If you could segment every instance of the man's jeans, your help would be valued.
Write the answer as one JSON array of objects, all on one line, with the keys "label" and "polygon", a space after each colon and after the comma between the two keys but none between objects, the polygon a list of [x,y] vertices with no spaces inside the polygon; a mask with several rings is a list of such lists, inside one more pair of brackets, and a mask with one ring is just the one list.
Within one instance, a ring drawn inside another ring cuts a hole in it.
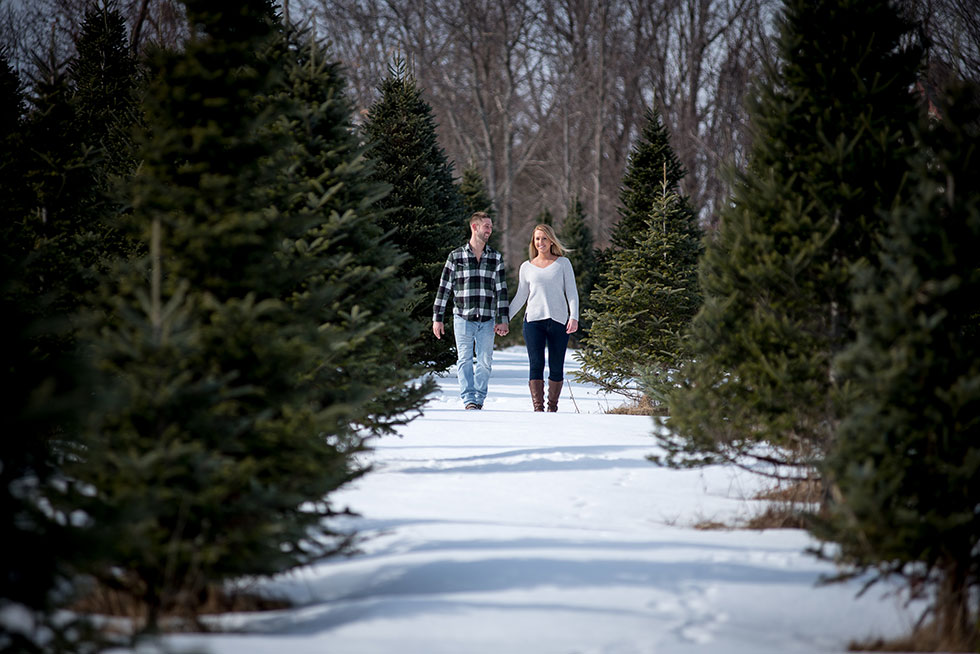
[{"label": "man's jeans", "polygon": [[[494,321],[469,321],[454,314],[454,333],[458,353],[457,372],[460,389],[460,395],[464,404],[473,403],[482,406],[486,397],[491,370],[494,339]],[[474,349],[476,361],[474,365]]]}]

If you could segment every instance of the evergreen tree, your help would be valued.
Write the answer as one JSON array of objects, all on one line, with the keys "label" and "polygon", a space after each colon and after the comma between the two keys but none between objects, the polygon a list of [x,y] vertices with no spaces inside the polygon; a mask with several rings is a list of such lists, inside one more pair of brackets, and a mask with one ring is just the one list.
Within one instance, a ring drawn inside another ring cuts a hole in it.
[{"label": "evergreen tree", "polygon": [[106,201],[111,162],[113,175],[129,174],[135,166],[129,129],[134,111],[135,64],[128,52],[124,25],[118,14],[106,9],[88,11],[78,43],[78,55],[66,65],[53,60],[37,60],[38,75],[34,82],[30,111],[23,129],[22,142],[26,152],[20,156],[28,196],[17,219],[34,250],[28,280],[37,294],[51,297],[50,310],[68,317],[84,305],[84,298],[96,288],[99,274],[104,271],[108,259],[126,250],[116,224],[118,210]]},{"label": "evergreen tree", "polygon": [[[460,243],[469,241],[470,235],[468,217],[477,212],[481,211],[486,213],[493,219],[497,215],[484,178],[475,164],[471,163],[463,170],[463,176],[459,185],[459,189],[463,202],[464,214],[467,218],[460,230]],[[495,224],[489,243],[492,248],[502,251],[502,241],[504,237],[503,231]]]},{"label": "evergreen tree", "polygon": [[611,236],[612,247],[616,249],[628,249],[634,246],[637,238],[643,238],[653,207],[659,202],[665,178],[668,188],[676,192],[686,172],[670,145],[668,132],[657,109],[651,106],[645,113],[643,130],[630,153],[628,165],[620,188],[620,219],[613,228]]},{"label": "evergreen tree", "polygon": [[829,519],[817,522],[816,535],[839,544],[834,558],[853,574],[905,575],[914,594],[934,590],[933,611],[937,633],[947,639],[934,645],[942,649],[976,649],[980,643],[975,600],[980,566],[980,517],[975,509],[980,492],[980,349],[976,318],[980,311],[980,271],[974,257],[980,245],[980,192],[975,183],[980,176],[980,88],[961,88],[942,109],[942,124],[927,132],[923,140],[930,145],[914,159],[910,202],[895,209],[876,265],[864,266],[856,282],[857,339],[838,356],[838,371],[856,396],[843,419],[835,447],[823,468],[837,491]]},{"label": "evergreen tree", "polygon": [[52,515],[47,497],[54,492],[64,448],[61,444],[73,431],[89,399],[78,392],[77,371],[79,364],[63,345],[65,322],[56,320],[58,314],[48,306],[52,296],[36,293],[32,283],[35,241],[24,230],[24,215],[31,199],[25,177],[27,158],[22,144],[26,105],[20,79],[10,66],[5,52],[0,50],[0,183],[5,201],[0,208],[0,309],[2,313],[3,391],[0,400],[0,512],[4,516],[2,538],[5,556],[0,587],[0,612],[28,619],[6,620],[0,629],[0,652],[94,652],[95,646],[79,623],[54,616],[72,597],[67,590],[71,575],[70,561],[85,549],[79,534],[64,514]]},{"label": "evergreen tree", "polygon": [[[364,267],[356,256],[378,232],[371,225],[374,186],[361,184],[363,164],[352,149],[341,88],[328,70],[266,55],[273,40],[273,7],[264,0],[243,3],[188,0],[184,3],[195,33],[182,54],[157,53],[145,108],[151,131],[141,148],[142,167],[128,187],[133,207],[132,222],[141,228],[150,257],[106,281],[103,311],[97,312],[92,347],[101,372],[99,392],[112,401],[108,409],[92,416],[83,453],[70,472],[78,484],[67,501],[83,508],[105,535],[105,558],[88,570],[108,586],[130,594],[146,606],[145,630],[154,631],[164,610],[193,616],[211,587],[240,576],[273,574],[347,548],[351,537],[333,533],[324,519],[337,514],[327,494],[365,472],[354,457],[366,447],[360,428],[383,432],[396,408],[412,408],[419,395],[397,391],[407,372],[381,359],[387,350],[364,342],[377,337],[382,316],[369,313],[389,291],[395,308],[406,297],[399,282],[391,282],[397,258],[383,246],[366,253]],[[341,369],[358,354],[372,358],[351,371]],[[287,99],[300,88],[308,94],[294,103]],[[335,146],[350,158],[328,152]],[[324,75],[314,83],[303,75]]]},{"label": "evergreen tree", "polygon": [[140,73],[127,41],[127,32],[125,22],[113,1],[86,11],[76,49],[78,55],[69,63],[68,76],[72,87],[78,132],[90,146],[98,150],[97,182],[101,191],[107,192],[112,176],[129,176],[136,166],[135,144],[132,132],[139,119],[137,88]]},{"label": "evergreen tree", "polygon": [[345,94],[346,83],[339,64],[329,60],[327,51],[304,33],[288,28],[267,57],[284,65],[285,84],[267,100],[280,116],[271,131],[286,135],[289,145],[279,149],[271,164],[285,172],[271,190],[271,200],[283,214],[307,215],[310,229],[285,245],[284,260],[295,270],[295,288],[289,300],[293,312],[319,327],[320,348],[310,361],[318,401],[339,411],[331,433],[357,432],[374,435],[390,432],[393,425],[404,423],[423,402],[432,385],[409,383],[424,372],[407,357],[404,345],[416,331],[404,318],[418,298],[413,285],[399,273],[407,258],[379,226],[383,213],[379,203],[390,187],[374,179],[372,165],[354,133],[351,118],[354,111]]},{"label": "evergreen tree", "polygon": [[680,196],[667,178],[662,177],[660,196],[651,209],[645,231],[637,235],[631,247],[613,251],[608,260],[608,267],[590,297],[592,308],[585,313],[592,327],[577,355],[583,364],[581,370],[575,374],[579,380],[595,384],[607,392],[620,393],[638,402],[643,392],[638,380],[645,375],[664,381],[686,356],[683,335],[700,305],[701,300],[697,277],[697,265],[701,250],[701,241],[695,213],[684,196]]},{"label": "evergreen tree", "polygon": [[597,273],[593,236],[586,222],[583,205],[577,196],[571,204],[562,225],[560,239],[569,249],[566,255],[571,262],[574,270],[580,306],[580,330],[572,335],[577,341],[588,333],[591,322],[586,318],[585,313],[591,308],[590,297]]},{"label": "evergreen tree", "polygon": [[403,275],[414,280],[421,296],[405,319],[414,324],[416,336],[411,340],[411,357],[414,362],[437,371],[445,370],[457,360],[447,339],[435,340],[431,332],[432,308],[442,267],[450,250],[455,246],[450,241],[467,221],[461,196],[453,181],[452,166],[438,142],[431,107],[424,99],[415,79],[407,73],[404,61],[394,64],[380,87],[381,98],[370,108],[364,130],[372,146],[371,155],[376,163],[375,178],[391,185],[392,191],[380,204],[389,211],[382,217],[381,226],[392,233],[394,241],[409,257]]},{"label": "evergreen tree", "polygon": [[[25,177],[25,169],[24,118],[27,110],[25,92],[21,81],[16,71],[11,67],[8,54],[5,48],[0,47],[0,182],[2,186],[4,201],[0,206],[5,226],[22,221],[30,205],[28,189]],[[20,241],[20,245],[6,239],[3,246],[9,250],[19,248],[23,251],[28,240],[22,229],[11,230],[7,236]]]},{"label": "evergreen tree", "polygon": [[[495,215],[495,209],[485,181],[480,171],[473,162],[464,168],[459,188],[463,203],[464,213],[468,216],[480,211],[487,213],[492,219]],[[465,236],[469,239],[469,229]]]},{"label": "evergreen tree", "polygon": [[664,445],[683,459],[748,454],[758,442],[778,447],[763,454],[767,459],[806,464],[819,460],[833,441],[839,414],[838,383],[830,368],[832,359],[853,337],[848,285],[852,265],[873,255],[882,229],[882,211],[898,201],[916,110],[911,92],[921,55],[919,48],[908,46],[911,27],[886,0],[840,0],[817,3],[787,0],[779,22],[778,69],[767,72],[751,115],[756,133],[748,170],[737,176],[732,205],[722,212],[718,234],[708,244],[700,274],[706,302],[692,327],[693,361],[682,376],[683,386],[671,398],[671,425],[679,436],[664,438]]},{"label": "evergreen tree", "polygon": [[[554,226],[554,218],[552,212],[548,208],[544,208],[536,215],[534,223],[537,224],[543,224],[547,225]],[[530,242],[530,235],[528,239]]]},{"label": "evergreen tree", "polygon": [[[21,171],[17,157],[20,152],[20,145],[18,141],[26,109],[26,100],[23,85],[17,73],[10,64],[8,53],[6,47],[0,47],[0,114],[0,138],[4,147],[0,152],[0,171],[13,173]],[[6,186],[7,175],[0,177],[5,185],[5,190],[13,190],[13,186]]]},{"label": "evergreen tree", "polygon": [[33,250],[31,263],[25,280],[36,295],[49,297],[48,309],[60,316],[67,316],[79,309],[83,297],[95,287],[91,271],[99,253],[90,232],[97,195],[91,172],[94,161],[94,152],[85,146],[76,127],[76,115],[70,86],[62,62],[38,60],[39,73],[32,86],[29,111],[23,127],[23,178],[26,183],[27,201],[24,213],[18,218],[26,240]]},{"label": "evergreen tree", "polygon": [[87,10],[76,47],[77,54],[68,66],[68,78],[72,93],[71,99],[74,119],[73,132],[78,135],[83,151],[87,153],[86,171],[92,191],[83,233],[78,238],[83,240],[88,287],[85,292],[94,291],[97,277],[106,272],[115,258],[136,256],[139,246],[124,227],[124,201],[115,197],[115,186],[134,173],[136,167],[135,132],[140,123],[137,89],[140,82],[140,72],[128,45],[125,22],[113,2]]}]

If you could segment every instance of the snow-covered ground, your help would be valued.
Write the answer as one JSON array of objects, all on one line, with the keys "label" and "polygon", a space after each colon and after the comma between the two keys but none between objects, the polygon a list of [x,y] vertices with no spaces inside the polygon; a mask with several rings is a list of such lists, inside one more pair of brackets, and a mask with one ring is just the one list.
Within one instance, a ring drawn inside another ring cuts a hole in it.
[{"label": "snow-covered ground", "polygon": [[[496,352],[490,391],[484,411],[464,411],[459,403],[455,375],[445,377],[423,416],[402,429],[399,436],[379,440],[371,457],[377,469],[335,498],[363,516],[351,522],[367,537],[361,555],[327,562],[257,584],[262,591],[294,601],[294,609],[223,616],[219,621],[226,633],[169,636],[165,643],[175,651],[202,650],[220,654],[661,654],[699,652],[718,654],[780,654],[845,651],[849,639],[897,635],[907,630],[915,616],[877,587],[858,599],[859,584],[816,586],[818,579],[834,569],[803,551],[815,542],[801,530],[697,530],[693,526],[706,520],[731,524],[764,510],[752,497],[765,483],[759,477],[724,467],[679,471],[657,467],[644,458],[656,450],[650,417],[604,414],[619,401],[599,396],[593,388],[573,382],[574,405],[566,389],[557,414],[530,412],[524,350],[518,347]],[[570,356],[565,373],[577,366]]]}]

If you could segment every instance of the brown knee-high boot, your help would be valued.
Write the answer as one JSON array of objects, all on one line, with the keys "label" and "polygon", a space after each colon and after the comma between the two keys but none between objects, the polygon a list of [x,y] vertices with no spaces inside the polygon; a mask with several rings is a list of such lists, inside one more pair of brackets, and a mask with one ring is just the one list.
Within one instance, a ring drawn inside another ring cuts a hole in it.
[{"label": "brown knee-high boot", "polygon": [[557,412],[558,405],[558,401],[563,385],[563,381],[553,381],[549,379],[548,382],[548,412]]},{"label": "brown knee-high boot", "polygon": [[539,412],[544,411],[544,380],[530,380],[529,385],[533,408],[534,412]]}]

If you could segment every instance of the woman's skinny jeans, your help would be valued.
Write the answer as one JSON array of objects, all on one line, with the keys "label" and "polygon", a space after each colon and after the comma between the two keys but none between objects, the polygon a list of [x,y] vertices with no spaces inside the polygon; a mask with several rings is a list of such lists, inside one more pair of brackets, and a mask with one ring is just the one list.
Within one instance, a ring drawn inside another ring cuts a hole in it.
[{"label": "woman's skinny jeans", "polygon": [[549,380],[558,382],[563,380],[563,366],[569,335],[566,331],[566,325],[550,319],[534,321],[524,321],[523,326],[523,333],[529,361],[529,380],[542,380],[545,360],[545,347],[548,351]]}]

